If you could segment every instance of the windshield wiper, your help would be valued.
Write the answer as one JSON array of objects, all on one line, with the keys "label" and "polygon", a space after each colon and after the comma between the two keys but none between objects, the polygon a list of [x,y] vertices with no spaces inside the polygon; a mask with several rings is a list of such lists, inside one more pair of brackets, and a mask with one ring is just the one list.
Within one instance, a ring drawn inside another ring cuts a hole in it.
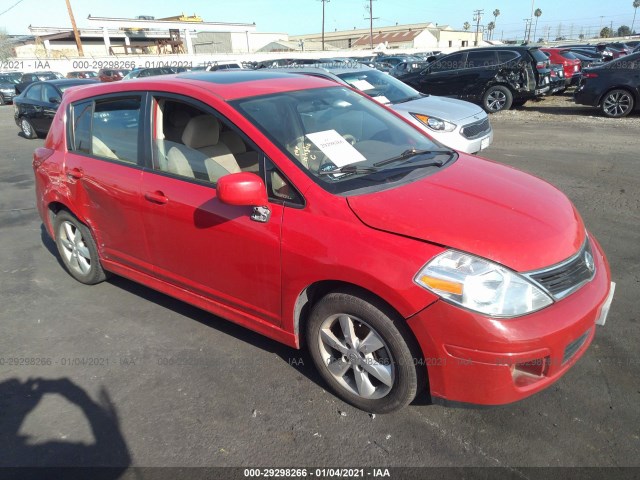
[{"label": "windshield wiper", "polygon": [[422,96],[421,95],[417,95],[415,96],[407,97],[396,101],[391,103],[396,104],[404,103],[422,98]]},{"label": "windshield wiper", "polygon": [[318,175],[348,174],[374,173],[380,170],[374,166],[372,167],[367,167],[352,165],[345,165],[345,166],[331,170],[324,170],[318,171]]},{"label": "windshield wiper", "polygon": [[429,154],[436,153],[443,153],[445,152],[427,150],[409,149],[403,152],[399,155],[376,163],[372,166],[378,167],[405,160],[412,158],[416,156]]}]

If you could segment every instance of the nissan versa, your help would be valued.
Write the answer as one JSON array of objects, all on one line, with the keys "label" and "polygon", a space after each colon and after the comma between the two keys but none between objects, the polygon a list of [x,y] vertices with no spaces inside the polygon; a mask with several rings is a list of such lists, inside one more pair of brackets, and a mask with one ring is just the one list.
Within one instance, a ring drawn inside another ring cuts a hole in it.
[{"label": "nissan versa", "polygon": [[497,405],[522,399],[556,382],[584,353],[594,336],[596,324],[604,324],[614,290],[604,252],[566,196],[544,181],[505,166],[445,148],[381,104],[348,87],[324,79],[263,71],[194,73],[80,87],[66,91],[44,145],[33,154],[38,209],[69,273],[83,284],[97,284],[113,273],[140,282],[295,348],[307,347],[323,379],[341,399],[369,412],[389,412],[405,406],[427,385],[434,401]]}]

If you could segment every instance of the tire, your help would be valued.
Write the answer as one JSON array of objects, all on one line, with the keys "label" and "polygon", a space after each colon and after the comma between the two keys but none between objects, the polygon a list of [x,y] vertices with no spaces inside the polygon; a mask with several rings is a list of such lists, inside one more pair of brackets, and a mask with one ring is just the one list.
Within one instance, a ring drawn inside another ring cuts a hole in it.
[{"label": "tire", "polygon": [[611,118],[621,118],[627,116],[632,110],[633,112],[635,102],[632,94],[626,90],[622,89],[615,89],[604,95],[601,104],[601,109],[604,115]]},{"label": "tire", "polygon": [[513,101],[513,97],[511,92],[507,87],[500,85],[494,85],[486,91],[483,97],[482,106],[487,113],[496,113],[500,111],[510,109]]},{"label": "tire", "polygon": [[27,139],[33,139],[37,138],[37,134],[31,122],[27,119],[23,117],[20,122],[20,126],[23,134]]},{"label": "tire", "polygon": [[62,210],[55,216],[54,227],[55,241],[62,261],[68,272],[79,282],[89,285],[100,283],[106,279],[107,275],[101,266],[96,246],[89,229],[74,216],[66,210]]},{"label": "tire", "polygon": [[425,367],[419,367],[420,351],[414,338],[400,317],[373,296],[361,294],[335,292],[328,294],[314,305],[307,323],[306,340],[312,358],[321,376],[341,399],[365,411],[375,413],[387,413],[400,409],[410,403],[425,384]]}]

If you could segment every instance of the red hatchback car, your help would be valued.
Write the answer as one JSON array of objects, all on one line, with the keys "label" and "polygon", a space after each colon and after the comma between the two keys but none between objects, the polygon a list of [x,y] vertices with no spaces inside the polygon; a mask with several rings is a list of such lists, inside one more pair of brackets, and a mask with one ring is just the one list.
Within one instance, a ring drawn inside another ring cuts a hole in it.
[{"label": "red hatchback car", "polygon": [[540,50],[544,52],[550,59],[551,63],[563,65],[565,80],[567,86],[572,85],[577,85],[582,75],[582,62],[568,50],[560,48],[541,48]]},{"label": "red hatchback car", "polygon": [[322,377],[342,399],[369,412],[389,412],[407,405],[427,384],[433,400],[498,405],[522,399],[556,382],[583,354],[595,335],[595,325],[604,323],[614,291],[607,262],[601,248],[567,197],[546,182],[508,167],[442,147],[387,108],[348,87],[318,78],[260,71],[188,74],[84,87],[66,92],[43,147],[35,151],[33,163],[39,212],[70,274],[84,284],[96,284],[112,273],[127,277],[294,347],[307,347]]}]

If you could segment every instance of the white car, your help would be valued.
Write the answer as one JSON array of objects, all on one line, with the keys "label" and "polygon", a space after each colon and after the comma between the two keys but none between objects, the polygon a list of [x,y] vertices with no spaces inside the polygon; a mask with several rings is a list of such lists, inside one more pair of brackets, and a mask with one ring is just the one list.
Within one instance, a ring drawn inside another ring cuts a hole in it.
[{"label": "white car", "polygon": [[488,147],[493,142],[493,131],[487,113],[480,107],[467,101],[423,94],[393,77],[377,70],[363,65],[354,66],[343,66],[342,64],[328,65],[324,63],[317,66],[306,66],[302,68],[277,68],[281,71],[325,77],[350,86],[365,93],[374,99],[388,106],[419,127],[434,139],[450,148],[467,153],[476,153]]}]

